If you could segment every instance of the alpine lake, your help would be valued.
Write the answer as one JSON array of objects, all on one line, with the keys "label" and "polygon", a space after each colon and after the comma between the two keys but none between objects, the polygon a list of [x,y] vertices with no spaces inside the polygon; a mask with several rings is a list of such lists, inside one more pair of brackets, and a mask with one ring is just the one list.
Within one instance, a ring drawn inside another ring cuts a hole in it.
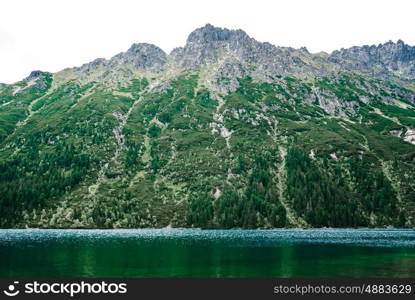
[{"label": "alpine lake", "polygon": [[415,229],[325,229],[231,230],[161,229],[113,230],[75,230],[7,229],[0,231],[0,277],[171,277],[234,277],[241,278],[266,277],[415,277]]}]

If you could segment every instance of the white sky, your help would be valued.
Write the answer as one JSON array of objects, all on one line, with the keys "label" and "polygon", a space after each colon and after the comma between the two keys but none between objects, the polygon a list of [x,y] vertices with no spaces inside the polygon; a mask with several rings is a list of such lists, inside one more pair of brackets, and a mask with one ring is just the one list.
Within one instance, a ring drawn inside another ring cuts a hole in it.
[{"label": "white sky", "polygon": [[178,46],[183,46],[189,33],[196,28],[207,24],[234,29],[240,28],[259,41],[267,41],[276,45],[298,47],[305,46],[312,52],[327,51],[357,45],[382,43],[391,40],[395,41],[401,39],[411,45],[415,45],[415,0],[240,0],[145,0],[0,0],[0,82],[11,83],[26,77],[33,70],[41,70],[55,72],[67,67],[77,66],[99,57],[108,58],[127,49],[133,42],[146,42],[155,44],[167,52]]}]

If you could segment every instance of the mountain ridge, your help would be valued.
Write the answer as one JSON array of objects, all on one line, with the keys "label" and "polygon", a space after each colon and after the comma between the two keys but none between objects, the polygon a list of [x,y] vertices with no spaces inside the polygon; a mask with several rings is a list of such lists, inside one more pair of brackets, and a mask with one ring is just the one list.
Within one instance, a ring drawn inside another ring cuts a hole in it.
[{"label": "mountain ridge", "polygon": [[[216,27],[208,24],[203,27],[197,29],[190,33],[184,46],[175,48],[168,54],[155,45],[144,43],[133,44],[127,52],[122,52],[109,59],[98,59],[78,67],[65,69],[59,73],[75,70],[75,76],[69,76],[70,79],[83,78],[89,80],[87,74],[93,70],[101,73],[99,78],[110,77],[116,81],[128,80],[140,72],[151,74],[178,72],[188,69],[197,70],[209,64],[231,64],[236,74],[246,73],[255,78],[263,80],[270,76],[295,76],[305,78],[321,77],[336,72],[358,72],[364,74],[368,74],[377,78],[388,78],[400,83],[409,84],[415,81],[415,47],[406,44],[400,40],[396,43],[388,42],[382,44],[367,46],[355,46],[350,48],[335,50],[327,56],[320,53],[315,54],[311,53],[304,47],[298,49],[275,46],[267,42],[259,42],[252,38],[242,30],[232,30]],[[378,54],[393,51],[393,58]],[[216,73],[224,71],[219,69]],[[402,63],[408,64],[402,67]],[[372,58],[377,56],[378,60]],[[255,65],[250,67],[245,65]],[[100,65],[103,69],[99,70]]]}]

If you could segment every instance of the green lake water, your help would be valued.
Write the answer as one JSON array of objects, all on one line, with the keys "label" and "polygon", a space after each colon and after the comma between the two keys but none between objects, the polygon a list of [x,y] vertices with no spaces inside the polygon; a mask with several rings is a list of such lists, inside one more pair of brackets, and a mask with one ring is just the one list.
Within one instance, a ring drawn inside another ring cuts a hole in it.
[{"label": "green lake water", "polygon": [[386,230],[374,229],[274,230],[187,230],[161,229],[159,230],[0,230],[0,277],[326,277],[330,276],[365,277],[415,277],[415,230],[390,229]]}]

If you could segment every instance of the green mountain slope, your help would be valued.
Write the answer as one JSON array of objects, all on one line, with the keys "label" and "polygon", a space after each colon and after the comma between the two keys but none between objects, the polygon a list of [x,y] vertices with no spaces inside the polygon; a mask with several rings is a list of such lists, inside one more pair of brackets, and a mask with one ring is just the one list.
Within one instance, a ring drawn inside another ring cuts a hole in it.
[{"label": "green mountain slope", "polygon": [[[182,58],[198,49],[193,41],[180,53],[182,61],[177,64],[178,53],[166,57],[156,52],[158,58],[149,61],[152,51],[149,45],[135,47],[133,52],[116,56],[117,63],[96,61],[87,65],[53,74],[38,71],[19,83],[0,89],[0,227],[103,228],[172,227],[231,228],[406,226],[415,226],[415,119],[415,92],[408,88],[408,76],[401,78],[369,75],[360,71],[334,70],[327,73],[302,76],[295,70],[285,74],[258,73],[262,65],[256,61],[253,67],[245,62],[226,64],[210,62],[195,66]],[[216,42],[203,51],[214,45],[214,55],[224,56]],[[310,70],[316,66],[314,62],[303,67]],[[216,38],[222,42],[228,38],[219,34]]]}]

